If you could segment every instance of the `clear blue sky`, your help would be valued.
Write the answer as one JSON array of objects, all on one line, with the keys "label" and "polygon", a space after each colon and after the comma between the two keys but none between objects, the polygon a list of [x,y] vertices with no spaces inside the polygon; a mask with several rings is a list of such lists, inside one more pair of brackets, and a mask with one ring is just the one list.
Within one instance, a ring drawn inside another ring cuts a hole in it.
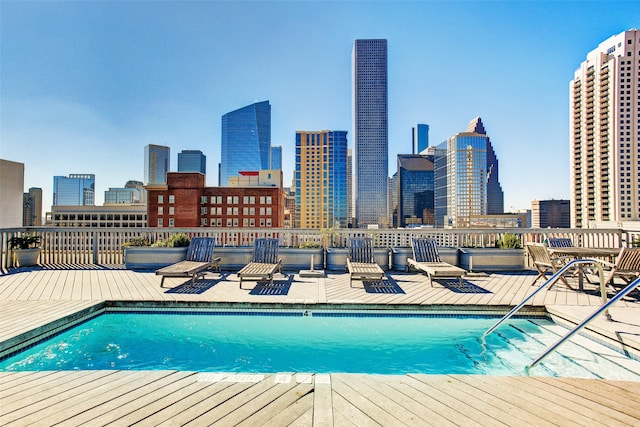
[{"label": "clear blue sky", "polygon": [[129,180],[143,180],[143,147],[150,143],[171,146],[171,170],[177,170],[177,153],[184,149],[201,149],[207,156],[207,185],[217,185],[221,115],[257,101],[270,100],[272,107],[272,145],[282,145],[285,185],[289,186],[294,166],[295,130],[351,130],[351,49],[356,38],[388,38],[389,78],[389,172],[396,172],[396,154],[411,152],[411,127],[416,123],[429,123],[431,146],[465,129],[470,120],[481,115],[498,157],[506,210],[530,208],[531,199],[569,198],[568,83],[588,52],[610,36],[640,25],[640,1],[295,1],[194,1],[81,1],[1,1],[0,158],[25,163],[25,187],[43,187],[46,211],[51,205],[53,176],[93,172],[96,176],[96,203],[101,204],[108,187],[122,187]]}]

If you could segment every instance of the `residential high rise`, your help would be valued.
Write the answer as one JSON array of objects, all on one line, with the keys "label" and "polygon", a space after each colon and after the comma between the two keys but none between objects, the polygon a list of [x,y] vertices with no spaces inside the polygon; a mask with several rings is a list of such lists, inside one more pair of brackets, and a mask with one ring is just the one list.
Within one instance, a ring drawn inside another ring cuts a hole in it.
[{"label": "residential high rise", "polygon": [[25,165],[22,163],[0,159],[0,228],[6,228],[21,227],[23,224],[23,213],[24,177]]},{"label": "residential high rise", "polygon": [[373,225],[388,226],[388,211],[387,207],[388,189],[388,135],[387,40],[383,39],[355,40],[353,51],[353,97],[354,171],[354,180],[355,214],[358,228]]},{"label": "residential high rise", "polygon": [[262,101],[228,113],[222,116],[221,145],[221,159],[219,175],[219,186],[227,187],[229,177],[236,176],[242,171],[270,170],[271,146],[271,107],[269,101]]},{"label": "residential high rise", "polygon": [[503,213],[503,193],[498,177],[498,162],[490,140],[479,116],[470,122],[466,132],[459,133],[440,144],[436,147],[434,159],[435,198],[434,205],[436,226],[444,227],[463,228],[469,227],[474,224],[474,217],[499,214]]},{"label": "residential high rise", "polygon": [[178,172],[199,172],[206,175],[206,156],[199,150],[184,150],[178,154]]},{"label": "residential high rise", "polygon": [[294,178],[295,182],[296,212],[296,225],[301,228],[344,228],[348,226],[347,215],[347,131],[325,131],[309,132],[300,131],[296,132],[296,166]]},{"label": "residential high rise", "polygon": [[434,171],[433,156],[417,155],[413,155],[398,155],[398,174],[397,185],[398,201],[397,206],[398,216],[398,227],[404,227],[422,225],[434,225]]},{"label": "residential high rise", "polygon": [[95,203],[95,174],[71,174],[67,177],[63,176],[54,176],[53,189],[53,206],[93,206]]},{"label": "residential high rise", "polygon": [[144,181],[146,185],[166,184],[166,175],[170,169],[170,148],[167,146],[163,146],[151,144],[145,146],[144,153]]},{"label": "residential high rise", "polygon": [[23,194],[23,226],[42,226],[42,189],[31,187],[28,192]]},{"label": "residential high rise", "polygon": [[429,139],[428,135],[429,131],[429,125],[425,124],[418,124],[412,128],[412,154],[420,154],[429,147]]},{"label": "residential high rise", "polygon": [[545,228],[549,227],[556,228],[570,228],[570,200],[532,200],[531,219],[531,227],[536,228]]},{"label": "residential high rise", "polygon": [[639,143],[640,127],[640,30],[629,30],[608,38],[587,55],[586,59],[575,72],[570,85],[570,151],[571,227],[587,227],[590,221],[640,221],[640,147]]}]

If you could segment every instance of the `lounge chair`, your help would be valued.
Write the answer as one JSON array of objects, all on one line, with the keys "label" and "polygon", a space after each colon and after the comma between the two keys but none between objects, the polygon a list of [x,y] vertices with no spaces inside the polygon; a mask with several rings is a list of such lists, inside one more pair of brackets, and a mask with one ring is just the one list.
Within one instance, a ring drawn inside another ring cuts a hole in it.
[{"label": "lounge chair", "polygon": [[381,280],[384,276],[384,270],[375,262],[373,250],[373,243],[371,238],[361,238],[358,237],[350,239],[349,250],[347,261],[347,269],[349,273],[350,281],[350,288],[353,280]]},{"label": "lounge chair", "polygon": [[[550,271],[554,274],[562,268],[568,261],[572,259],[571,257],[564,256],[552,258],[546,246],[541,243],[527,243],[526,248],[532,260],[532,262],[539,274],[530,285],[534,285],[537,281],[541,277],[547,280],[546,274]],[[568,288],[572,289],[571,287],[563,276],[559,278]]]},{"label": "lounge chair", "polygon": [[237,274],[240,279],[240,289],[242,289],[242,282],[246,280],[258,282],[261,281],[268,281],[273,285],[273,276],[277,271],[282,272],[281,261],[278,255],[279,242],[277,238],[256,238],[254,242],[253,256],[251,262],[241,269]]},{"label": "lounge chair", "polygon": [[622,248],[614,264],[606,261],[600,261],[604,267],[609,267],[605,281],[605,285],[609,285],[614,286],[614,280],[617,276],[621,278],[628,284],[640,275],[640,248]]},{"label": "lounge chair", "polygon": [[162,276],[161,283],[162,288],[165,277],[192,277],[192,285],[197,277],[205,276],[207,270],[214,269],[219,270],[220,257],[214,258],[214,254],[216,239],[211,237],[194,237],[190,242],[185,260],[160,269],[156,271],[156,275]]},{"label": "lounge chair", "polygon": [[553,248],[574,247],[572,240],[569,238],[550,238],[549,237],[548,242],[549,247]]},{"label": "lounge chair", "polygon": [[441,261],[437,248],[436,241],[426,238],[412,238],[412,242],[413,258],[406,258],[409,268],[413,267],[415,270],[423,272],[428,276],[431,286],[433,286],[433,278],[458,278],[461,287],[463,283],[463,277],[466,273],[466,270],[446,262]]}]

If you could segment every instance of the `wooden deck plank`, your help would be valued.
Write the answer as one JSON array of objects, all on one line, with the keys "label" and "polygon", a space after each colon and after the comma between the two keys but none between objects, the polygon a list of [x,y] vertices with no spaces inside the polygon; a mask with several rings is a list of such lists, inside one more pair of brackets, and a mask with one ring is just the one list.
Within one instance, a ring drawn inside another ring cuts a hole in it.
[{"label": "wooden deck plank", "polygon": [[[287,425],[294,421],[303,413],[313,406],[313,394],[314,386],[311,384],[300,383],[290,387],[279,387],[279,390],[275,387],[252,401],[252,405],[244,405],[243,411],[250,412],[250,406],[254,406],[254,412],[242,420],[232,424],[234,425],[251,427],[257,425],[265,425],[269,424],[274,426]],[[235,411],[233,417],[226,417],[221,420],[224,423],[235,418],[241,418],[239,411]],[[304,405],[300,405],[300,399],[307,397]]]},{"label": "wooden deck plank", "polygon": [[[361,427],[376,426],[376,427],[381,425],[374,420],[366,413],[359,408],[353,405],[344,397],[334,389],[332,395],[332,399],[334,410],[334,420],[343,418],[353,425]],[[345,425],[343,422],[338,425]]]},{"label": "wooden deck plank", "polygon": [[[297,397],[285,406],[281,408],[280,412],[276,414],[270,419],[252,419],[248,425],[246,422],[244,424],[249,426],[256,425],[260,425],[263,427],[279,427],[284,425],[291,426],[297,425],[300,426],[312,426],[319,427],[323,425],[327,426],[332,424],[318,424],[313,421],[314,397],[314,393],[307,393]],[[287,393],[299,393],[299,391],[292,389]]]}]

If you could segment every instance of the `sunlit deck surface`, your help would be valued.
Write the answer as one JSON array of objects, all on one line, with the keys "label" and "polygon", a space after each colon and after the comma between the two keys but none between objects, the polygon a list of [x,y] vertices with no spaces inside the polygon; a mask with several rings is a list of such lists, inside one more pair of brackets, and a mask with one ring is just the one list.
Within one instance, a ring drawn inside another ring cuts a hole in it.
[{"label": "sunlit deck surface", "polygon": [[[393,376],[342,374],[320,375],[297,373],[234,376],[224,378],[193,372],[167,371],[60,371],[52,372],[0,372],[0,425],[108,425],[159,425],[298,425],[302,426],[429,425],[640,425],[640,382],[536,377],[497,377],[462,375],[405,375]],[[386,287],[373,289],[356,281],[351,289],[347,273],[330,272],[323,278],[305,278],[288,271],[286,276],[276,276],[276,288],[239,289],[239,279],[231,272],[211,273],[192,286],[189,279],[166,278],[164,289],[160,287],[160,278],[152,272],[134,272],[119,266],[60,265],[29,269],[15,269],[0,277],[0,342],[12,342],[52,322],[108,301],[149,302],[237,303],[247,308],[256,303],[290,307],[325,304],[343,307],[422,308],[433,306],[467,309],[490,306],[505,309],[515,305],[536,288],[529,286],[535,275],[531,272],[466,276],[462,289],[455,280],[431,285],[425,276],[415,273],[387,272]],[[578,323],[599,307],[600,299],[596,286],[587,284],[584,291],[574,291],[558,285],[537,295],[531,305],[544,307],[554,316]],[[640,298],[636,291],[612,307],[613,322],[600,318],[591,324],[590,330],[622,341],[628,351],[638,356],[640,347]]]}]

